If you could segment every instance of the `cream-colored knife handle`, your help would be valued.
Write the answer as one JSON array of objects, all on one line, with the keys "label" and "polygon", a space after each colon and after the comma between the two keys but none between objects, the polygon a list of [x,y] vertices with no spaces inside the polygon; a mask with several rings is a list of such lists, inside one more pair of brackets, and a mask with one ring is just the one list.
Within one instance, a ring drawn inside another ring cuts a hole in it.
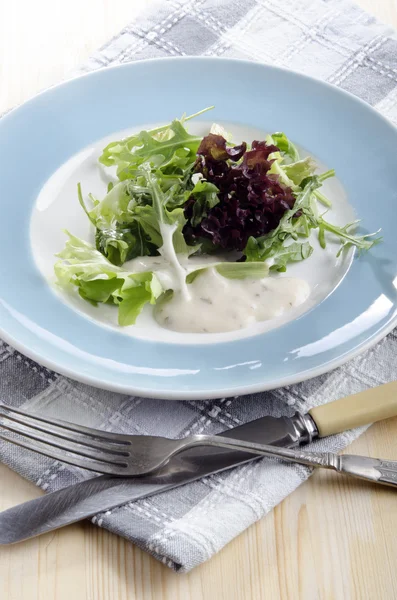
[{"label": "cream-colored knife handle", "polygon": [[397,416],[397,381],[394,381],[336,401],[310,409],[309,413],[315,422],[319,432],[319,436],[323,437],[388,418]]}]

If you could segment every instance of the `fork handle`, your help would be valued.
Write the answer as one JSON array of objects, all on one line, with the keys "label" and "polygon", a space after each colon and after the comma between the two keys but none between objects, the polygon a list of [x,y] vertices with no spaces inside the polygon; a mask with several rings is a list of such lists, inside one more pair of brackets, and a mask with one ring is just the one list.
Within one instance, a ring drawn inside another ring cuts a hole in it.
[{"label": "fork handle", "polygon": [[379,459],[356,455],[339,455],[329,452],[311,452],[274,446],[253,443],[242,440],[232,439],[220,436],[213,436],[197,435],[190,438],[192,445],[207,445],[240,450],[248,450],[259,455],[276,457],[290,462],[294,462],[313,467],[331,469],[344,474],[365,480],[397,488],[397,461]]},{"label": "fork handle", "polygon": [[397,461],[392,461],[366,457],[357,455],[350,455],[336,455],[339,463],[336,470],[347,475],[385,485],[397,488]]},{"label": "fork handle", "polygon": [[337,463],[338,455],[326,452],[311,452],[270,445],[261,444],[222,436],[200,435],[193,435],[181,440],[181,444],[178,450],[178,453],[194,446],[212,446],[251,452],[258,455],[274,457],[280,458],[289,462],[294,462],[313,467],[320,467],[333,469],[337,469]]}]

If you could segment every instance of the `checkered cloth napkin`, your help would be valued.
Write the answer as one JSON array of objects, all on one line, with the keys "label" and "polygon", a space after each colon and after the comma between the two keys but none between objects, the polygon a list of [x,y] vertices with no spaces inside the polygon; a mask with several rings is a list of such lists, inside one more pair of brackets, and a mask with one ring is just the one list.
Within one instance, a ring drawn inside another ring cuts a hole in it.
[{"label": "checkered cloth napkin", "polygon": [[[287,67],[329,81],[357,95],[397,124],[397,38],[395,33],[352,4],[339,0],[165,0],[152,2],[148,11],[108,43],[80,69],[80,73],[106,66],[152,57],[191,55],[234,57],[256,60]],[[397,337],[395,331],[370,351],[331,373],[297,385],[251,396],[204,402],[172,402],[123,396],[75,383],[36,364],[0,341],[0,398],[12,405],[111,431],[179,437],[192,433],[216,433],[264,415],[290,415],[296,410],[306,411],[311,407],[397,378]],[[283,465],[266,458],[221,474],[209,476],[199,481],[154,497],[130,503],[95,517],[92,522],[132,541],[176,571],[187,571],[208,559],[240,532],[267,513],[310,475],[309,470],[299,465]],[[48,492],[70,485],[89,477],[87,473],[2,442],[0,446],[0,460]],[[349,444],[363,430],[355,430],[315,442],[313,449],[337,451]]]}]

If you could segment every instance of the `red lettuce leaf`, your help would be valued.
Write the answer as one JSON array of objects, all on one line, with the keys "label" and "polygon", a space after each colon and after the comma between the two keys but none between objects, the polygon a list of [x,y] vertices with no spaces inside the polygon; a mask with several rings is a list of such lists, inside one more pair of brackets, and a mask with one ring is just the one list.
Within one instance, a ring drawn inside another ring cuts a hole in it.
[{"label": "red lettuce leaf", "polygon": [[225,138],[220,135],[210,133],[210,134],[203,138],[198,149],[197,154],[210,158],[215,161],[223,161],[230,159],[237,162],[244,154],[246,150],[246,144],[244,141],[241,145],[233,147],[227,147]]},{"label": "red lettuce leaf", "polygon": [[[251,236],[257,238],[276,228],[285,211],[293,207],[295,200],[291,189],[281,184],[276,175],[267,174],[273,161],[268,156],[279,149],[275,146],[259,141],[253,141],[251,150],[247,151],[245,143],[233,148],[227,148],[225,139],[220,135],[208,134],[199,145],[196,172],[202,173],[203,177],[218,188],[219,204],[207,210],[200,223],[192,225],[192,219],[196,200],[192,194],[185,205],[185,216],[187,220],[183,232],[188,245],[206,241],[206,250],[209,242],[213,249],[237,250],[242,252]],[[234,162],[242,158],[239,164],[230,164],[231,154]]]}]

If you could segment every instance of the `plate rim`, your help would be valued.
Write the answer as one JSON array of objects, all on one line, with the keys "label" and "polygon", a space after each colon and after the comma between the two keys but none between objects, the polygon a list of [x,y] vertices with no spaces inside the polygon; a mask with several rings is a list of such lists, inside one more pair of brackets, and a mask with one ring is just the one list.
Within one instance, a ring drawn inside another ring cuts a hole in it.
[{"label": "plate rim", "polygon": [[127,69],[133,65],[150,64],[166,62],[188,62],[192,61],[197,62],[203,61],[208,62],[222,62],[252,65],[278,72],[284,72],[307,81],[313,81],[327,89],[336,90],[341,94],[347,96],[373,112],[386,124],[397,130],[397,128],[390,120],[372,106],[359,97],[348,91],[322,79],[305,74],[283,66],[278,66],[263,62],[245,59],[229,57],[187,55],[185,56],[159,57],[155,58],[141,59],[117,65],[105,66],[83,73],[79,73],[65,80],[52,85],[40,91],[24,102],[13,107],[0,116],[0,121],[8,119],[17,111],[33,102],[38,98],[52,91],[67,86],[72,82],[92,77],[103,72]]},{"label": "plate rim", "polygon": [[241,396],[269,391],[296,384],[317,377],[334,370],[370,349],[387,336],[397,326],[397,314],[387,325],[370,338],[351,351],[321,366],[304,371],[300,376],[292,375],[272,382],[260,384],[254,384],[223,389],[222,393],[203,390],[189,390],[167,391],[166,395],[155,389],[151,391],[147,388],[132,387],[120,384],[108,384],[104,385],[97,381],[94,377],[81,375],[76,376],[74,371],[65,367],[58,368],[57,364],[46,358],[42,358],[40,354],[33,351],[26,351],[23,344],[19,342],[10,335],[4,334],[0,324],[0,333],[3,340],[19,352],[44,367],[61,375],[90,386],[126,395],[137,395],[144,398],[150,398],[173,401],[208,400]]}]

